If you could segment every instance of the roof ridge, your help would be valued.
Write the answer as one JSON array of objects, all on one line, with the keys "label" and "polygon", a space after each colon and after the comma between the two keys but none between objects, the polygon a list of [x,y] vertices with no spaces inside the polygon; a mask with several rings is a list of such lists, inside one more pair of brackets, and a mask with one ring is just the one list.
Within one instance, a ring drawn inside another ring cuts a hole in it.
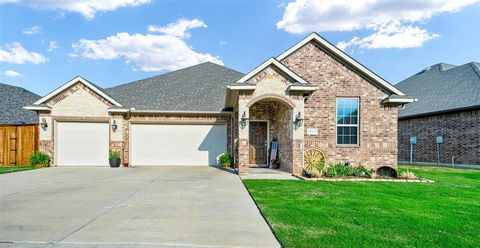
[{"label": "roof ridge", "polygon": [[29,93],[33,94],[39,97],[41,96],[23,87],[9,84],[4,83],[0,83],[0,85],[4,85],[4,86],[17,89],[28,92]]},{"label": "roof ridge", "polygon": [[125,83],[114,86],[113,87],[105,88],[105,90],[110,90],[118,87],[123,86],[129,85],[137,83],[141,81],[162,77],[176,73],[178,73],[186,70],[191,69],[198,66],[208,64],[212,64],[216,66],[224,68],[235,72],[245,74],[243,73],[230,68],[215,63],[210,61],[205,61],[207,62],[204,62],[175,70],[166,72],[162,74],[149,77],[135,80],[130,82]]},{"label": "roof ridge", "polygon": [[476,73],[479,78],[480,78],[480,68],[475,64],[479,64],[477,62],[473,62],[473,61],[469,63],[468,63]]}]

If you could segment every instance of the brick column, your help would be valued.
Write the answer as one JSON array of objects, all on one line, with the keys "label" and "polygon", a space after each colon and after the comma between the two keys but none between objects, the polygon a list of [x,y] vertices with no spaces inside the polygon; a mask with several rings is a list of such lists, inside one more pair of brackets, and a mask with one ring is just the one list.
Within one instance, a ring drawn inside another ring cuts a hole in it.
[{"label": "brick column", "polygon": [[238,138],[239,142],[238,147],[238,151],[239,155],[238,160],[239,165],[238,166],[238,170],[239,174],[248,174],[249,166],[249,122],[247,121],[246,125],[242,127],[241,119],[244,113],[247,118],[249,118],[249,109],[247,106],[248,100],[239,100],[239,107],[237,123],[238,129]]}]

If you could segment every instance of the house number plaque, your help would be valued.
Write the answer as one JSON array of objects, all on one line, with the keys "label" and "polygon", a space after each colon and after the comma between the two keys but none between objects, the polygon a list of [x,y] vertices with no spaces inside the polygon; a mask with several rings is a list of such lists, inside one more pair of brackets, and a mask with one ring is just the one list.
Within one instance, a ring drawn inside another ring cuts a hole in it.
[{"label": "house number plaque", "polygon": [[318,135],[318,129],[316,128],[307,128],[307,135]]}]

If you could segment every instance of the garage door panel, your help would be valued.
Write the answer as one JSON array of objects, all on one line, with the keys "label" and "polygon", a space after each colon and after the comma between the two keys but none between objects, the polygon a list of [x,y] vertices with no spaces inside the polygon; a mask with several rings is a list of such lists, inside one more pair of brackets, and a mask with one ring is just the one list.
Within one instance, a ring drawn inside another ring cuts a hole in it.
[{"label": "garage door panel", "polygon": [[108,123],[95,123],[73,122],[57,122],[56,141],[56,164],[59,166],[108,166],[109,135],[109,128]]},{"label": "garage door panel", "polygon": [[133,124],[131,127],[131,160],[132,165],[216,165],[218,155],[226,151],[226,125],[170,125],[148,124]]}]

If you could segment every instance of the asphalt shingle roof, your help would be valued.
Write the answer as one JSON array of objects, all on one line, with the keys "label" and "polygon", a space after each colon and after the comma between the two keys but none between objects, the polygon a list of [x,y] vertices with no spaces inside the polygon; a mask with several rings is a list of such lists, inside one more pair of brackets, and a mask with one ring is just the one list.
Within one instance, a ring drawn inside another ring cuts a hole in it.
[{"label": "asphalt shingle roof", "polygon": [[210,62],[200,64],[161,75],[109,88],[105,90],[111,97],[118,101],[125,107],[140,110],[186,111],[213,111],[217,112],[223,110],[225,102],[225,93],[227,85],[235,82],[245,74],[236,71]]},{"label": "asphalt shingle roof", "polygon": [[398,112],[400,118],[431,114],[435,113],[468,108],[480,107],[480,64],[475,62],[470,63],[458,66],[442,63],[431,66],[423,71],[412,76],[394,85],[399,89],[409,96],[416,98],[417,102],[408,104]]},{"label": "asphalt shingle roof", "polygon": [[38,116],[35,112],[28,110],[22,108],[26,106],[32,104],[41,97],[23,88],[0,83],[0,124],[27,124],[38,123]]}]

